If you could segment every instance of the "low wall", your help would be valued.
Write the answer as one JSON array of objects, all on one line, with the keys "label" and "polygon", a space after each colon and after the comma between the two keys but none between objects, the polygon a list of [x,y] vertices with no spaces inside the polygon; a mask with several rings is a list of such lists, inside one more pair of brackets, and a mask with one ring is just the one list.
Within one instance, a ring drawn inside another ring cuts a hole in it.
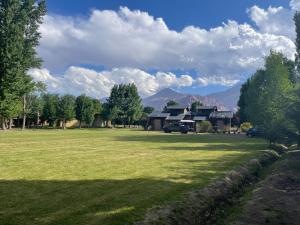
[{"label": "low wall", "polygon": [[149,211],[146,215],[144,221],[135,223],[135,225],[205,225],[214,224],[220,212],[227,206],[231,205],[235,199],[241,196],[245,187],[249,186],[250,183],[256,180],[262,168],[274,162],[281,157],[274,151],[265,151],[256,159],[250,160],[247,164],[236,169],[230,172],[222,179],[213,183],[205,188],[200,189],[189,193],[182,201],[173,203],[166,207],[156,208]]}]

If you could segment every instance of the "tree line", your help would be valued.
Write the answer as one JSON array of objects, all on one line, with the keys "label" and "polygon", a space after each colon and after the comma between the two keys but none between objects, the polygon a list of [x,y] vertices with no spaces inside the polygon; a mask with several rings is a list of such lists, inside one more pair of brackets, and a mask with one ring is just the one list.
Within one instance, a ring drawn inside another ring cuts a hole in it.
[{"label": "tree line", "polygon": [[[0,0],[0,118],[2,129],[11,129],[15,121],[23,130],[27,126],[39,126],[40,123],[48,122],[49,126],[54,127],[61,121],[62,127],[66,127],[66,122],[76,118],[79,122],[80,128],[83,122],[89,127],[97,114],[106,122],[106,126],[121,124],[125,126],[138,123],[146,126],[147,115],[154,110],[150,107],[143,108],[140,97],[134,84],[126,84],[116,85],[112,88],[110,96],[106,102],[101,104],[99,100],[83,95],[77,97],[70,95],[61,95],[46,93],[46,86],[42,83],[34,81],[28,74],[29,69],[34,68],[40,68],[42,61],[37,55],[36,48],[39,44],[39,40],[41,36],[38,29],[46,12],[46,5],[44,0]],[[19,124],[21,120],[23,124]]]},{"label": "tree line", "polygon": [[[106,102],[102,103],[98,100],[85,95],[81,95],[76,97],[72,95],[60,95],[45,92],[45,87],[41,84],[42,88],[34,92],[26,95],[26,107],[24,111],[20,108],[7,120],[3,120],[4,129],[11,129],[13,124],[17,127],[23,126],[24,123],[26,127],[39,127],[47,125],[49,127],[60,127],[65,129],[67,122],[76,119],[79,123],[79,129],[83,126],[90,127],[97,116],[103,122],[106,127],[121,125],[125,126],[138,125],[146,126],[148,115],[154,111],[154,108],[150,107],[143,107],[141,103],[141,99],[138,94],[137,87],[133,84],[121,84],[113,86],[109,97]],[[23,121],[25,117],[27,121]]]},{"label": "tree line", "polygon": [[239,109],[238,114],[242,122],[249,122],[260,130],[263,136],[273,143],[279,142],[280,143],[291,144],[297,142],[300,147],[300,13],[297,11],[294,17],[297,37],[295,42],[296,48],[296,55],[295,60],[289,60],[281,53],[271,51],[269,56],[265,57],[265,65],[263,69],[257,70],[255,74],[244,83],[241,89],[241,95],[238,103]]}]

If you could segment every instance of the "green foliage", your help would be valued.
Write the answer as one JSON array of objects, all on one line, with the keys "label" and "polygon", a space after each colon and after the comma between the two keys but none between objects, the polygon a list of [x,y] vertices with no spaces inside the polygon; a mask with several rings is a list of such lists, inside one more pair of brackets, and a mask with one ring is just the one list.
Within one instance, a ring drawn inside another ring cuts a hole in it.
[{"label": "green foliage", "polygon": [[139,95],[136,87],[135,84],[119,84],[121,85],[116,85],[112,88],[110,96],[108,100],[109,110],[110,108],[111,119],[115,121],[113,122],[118,122],[118,121],[122,122],[123,125],[127,124],[132,125],[135,121],[139,120],[142,114],[143,108],[141,103],[141,99]]},{"label": "green foliage", "polygon": [[92,98],[85,95],[81,95],[77,97],[75,103],[75,110],[76,118],[80,123],[80,128],[81,126],[82,121],[83,122],[87,125],[90,126],[94,119],[96,114],[100,114],[101,113],[101,109],[102,107],[100,101]]},{"label": "green foliage", "polygon": [[285,58],[282,54],[271,51],[271,54],[266,58],[265,69],[257,71],[252,78],[249,79],[242,89],[239,105],[240,109],[239,114],[242,118],[242,122],[246,119],[252,123],[255,126],[259,127],[263,132],[266,138],[267,138],[272,142],[279,140],[288,128],[289,126],[289,122],[286,118],[287,98],[288,94],[293,87],[290,77],[290,72],[288,67],[285,62],[286,62]]},{"label": "green foliage", "polygon": [[71,95],[65,95],[60,97],[59,96],[57,112],[57,116],[63,123],[63,128],[65,128],[65,125],[66,121],[69,121],[75,118],[75,97]]},{"label": "green foliage", "polygon": [[290,128],[291,132],[289,134],[289,138],[292,139],[296,140],[299,146],[300,146],[300,84],[296,84],[298,85],[291,91],[290,96],[290,103],[287,109],[287,118],[290,118],[292,122],[292,127]]},{"label": "green foliage", "polygon": [[196,131],[200,133],[206,133],[211,132],[213,131],[213,127],[211,123],[209,122],[211,121],[201,121],[201,122],[196,124]]},{"label": "green foliage", "polygon": [[43,107],[43,100],[41,96],[35,94],[31,94],[26,97],[27,99],[27,113],[30,120],[32,120],[36,121],[36,125],[38,125],[40,117],[41,113],[42,115]]},{"label": "green foliage", "polygon": [[191,106],[191,110],[192,112],[196,112],[197,107],[202,106],[204,105],[199,101],[196,101],[192,103]]},{"label": "green foliage", "polygon": [[147,106],[145,108],[144,106],[143,112],[147,114],[151,114],[155,109],[153,107]]},{"label": "green foliage", "polygon": [[168,112],[168,109],[167,108],[171,106],[175,106],[180,105],[178,103],[173,100],[170,100],[170,102],[169,100],[163,110],[163,112]]},{"label": "green foliage", "polygon": [[41,62],[36,53],[36,49],[40,36],[38,28],[42,20],[43,15],[45,15],[45,2],[41,1],[37,2],[33,0],[9,0],[0,2],[0,83],[0,114],[4,117],[10,117],[18,111],[19,102],[22,97],[23,105],[23,115],[25,112],[25,100],[24,95],[32,91],[34,87],[32,80],[26,73],[30,68],[40,66]]},{"label": "green foliage", "polygon": [[250,122],[245,122],[241,124],[240,127],[242,132],[247,132],[251,127],[252,129],[252,126]]},{"label": "green foliage", "polygon": [[58,118],[57,115],[58,115],[57,111],[59,99],[59,96],[55,94],[46,94],[42,96],[43,102],[43,108],[42,117],[41,117],[43,121],[47,121],[48,122],[50,126],[54,127],[56,122]]},{"label": "green foliage", "polygon": [[180,105],[176,102],[177,101],[171,100],[169,101],[168,101],[166,105],[167,107],[172,106]]}]

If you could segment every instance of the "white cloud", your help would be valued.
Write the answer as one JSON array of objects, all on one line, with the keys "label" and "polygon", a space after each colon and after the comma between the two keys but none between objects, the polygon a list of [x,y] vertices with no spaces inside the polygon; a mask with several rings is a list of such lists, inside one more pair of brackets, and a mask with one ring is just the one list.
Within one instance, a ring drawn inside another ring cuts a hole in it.
[{"label": "white cloud", "polygon": [[294,10],[300,10],[300,0],[291,0],[290,3],[290,7]]},{"label": "white cloud", "polygon": [[[185,27],[181,32],[170,30],[165,23],[162,18],[155,18],[145,12],[131,10],[122,6],[119,11],[105,10],[93,10],[89,18],[78,18],[53,15],[46,15],[44,23],[41,27],[42,37],[39,52],[45,62],[44,66],[51,70],[61,70],[73,65],[101,65],[107,68],[139,68],[144,70],[155,69],[161,71],[173,71],[177,69],[186,70],[196,70],[199,75],[214,76],[222,76],[227,75],[226,79],[236,80],[248,75],[263,64],[263,58],[269,53],[270,49],[281,51],[291,58],[294,58],[294,45],[290,37],[292,32],[288,29],[283,29],[285,22],[280,23],[279,19],[282,15],[289,14],[288,10],[281,8],[271,8],[264,10],[254,6],[250,11],[251,18],[255,21],[260,30],[257,30],[248,24],[239,24],[234,21],[229,21],[221,26],[208,30],[192,26]],[[272,20],[270,27],[266,25]],[[273,21],[273,17],[279,18]],[[289,24],[289,28],[293,27]]]},{"label": "white cloud", "polygon": [[33,69],[28,72],[36,81],[41,81],[47,84],[48,90],[51,92],[62,93],[71,93],[75,95],[79,95],[83,93],[96,98],[101,98],[109,96],[110,90],[114,84],[129,83],[134,83],[137,85],[140,95],[144,97],[151,95],[163,88],[170,87],[185,87],[193,85],[194,79],[188,75],[183,75],[179,77],[172,73],[157,72],[156,74],[150,74],[138,69],[128,68],[119,68],[108,71],[97,72],[93,70],[72,66],[61,76],[51,75],[49,71],[45,69]]},{"label": "white cloud", "polygon": [[229,87],[237,84],[241,80],[232,80],[225,78],[229,76],[211,76],[209,77],[201,77],[197,78],[195,83],[201,86],[216,85],[228,86]]},{"label": "white cloud", "polygon": [[270,7],[267,9],[262,9],[257,6],[253,6],[248,11],[251,19],[253,20],[258,27],[260,33],[264,33],[276,35],[280,35],[288,37],[292,39],[296,38],[295,37],[295,29],[293,25],[293,18],[294,12],[288,9],[286,9],[282,7]]},{"label": "white cloud", "polygon": [[[235,21],[229,21],[217,27],[208,30],[193,26],[187,26],[180,32],[169,29],[162,18],[154,18],[146,12],[142,12],[138,10],[133,11],[125,7],[121,7],[119,11],[105,10],[93,10],[88,18],[79,18],[56,15],[47,15],[43,24],[40,29],[42,34],[41,44],[38,50],[40,55],[45,62],[43,70],[35,69],[29,72],[36,80],[44,81],[48,86],[49,91],[63,93],[79,94],[84,93],[97,98],[108,96],[111,88],[115,84],[135,82],[142,96],[148,96],[165,87],[180,87],[216,85],[231,86],[246,78],[258,68],[263,66],[264,57],[268,54],[271,49],[283,52],[289,58],[294,58],[295,48],[293,41],[295,35],[292,17],[295,11],[300,9],[300,0],[290,0],[290,9],[279,7],[271,7],[264,9],[254,6],[248,10],[250,19],[255,23],[256,27],[246,24],[240,24]],[[164,71],[173,71],[178,70],[183,71],[195,70],[198,75],[194,77],[185,74],[177,76],[173,73]],[[77,65],[90,65],[103,66],[108,69],[98,72]],[[48,71],[62,71],[67,70],[63,74],[53,75]],[[161,71],[154,74],[147,73],[150,70]]]}]

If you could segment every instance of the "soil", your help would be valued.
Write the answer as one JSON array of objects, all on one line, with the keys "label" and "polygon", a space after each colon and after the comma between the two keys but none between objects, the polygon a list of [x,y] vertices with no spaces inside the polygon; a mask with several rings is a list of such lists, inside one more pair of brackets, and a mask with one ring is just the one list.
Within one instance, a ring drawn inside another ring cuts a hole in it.
[{"label": "soil", "polygon": [[265,179],[258,183],[252,191],[251,190],[250,196],[244,204],[239,214],[235,216],[235,221],[230,223],[230,225],[300,225],[300,151],[288,152],[281,160],[280,160],[273,165],[269,175],[266,176]]}]

